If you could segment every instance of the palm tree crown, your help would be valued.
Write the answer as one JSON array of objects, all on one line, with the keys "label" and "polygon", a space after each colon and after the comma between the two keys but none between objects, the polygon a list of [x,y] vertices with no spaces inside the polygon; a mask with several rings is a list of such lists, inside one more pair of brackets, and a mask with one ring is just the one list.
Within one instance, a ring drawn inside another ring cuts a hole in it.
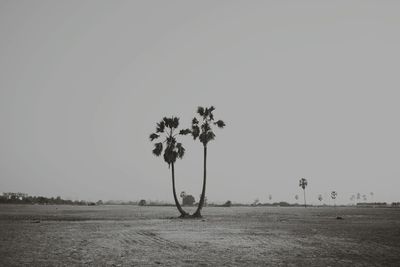
[{"label": "palm tree crown", "polygon": [[299,181],[299,186],[303,189],[304,197],[304,207],[306,207],[306,200],[305,189],[308,184],[307,180],[305,178],[301,178]]},{"label": "palm tree crown", "polygon": [[[150,141],[156,140],[164,134],[164,138],[163,142],[158,142],[154,144],[154,148],[152,151],[155,156],[160,156],[164,150],[163,158],[165,162],[170,166],[171,164],[175,163],[177,158],[182,159],[185,153],[185,149],[181,143],[177,142],[175,132],[179,126],[179,118],[175,117],[171,117],[169,118],[165,117],[157,124],[155,133],[149,134]],[[165,149],[163,148],[165,143]]]},{"label": "palm tree crown", "polygon": [[211,126],[215,125],[219,128],[225,128],[225,123],[221,120],[215,120],[213,113],[216,107],[212,106],[208,108],[198,107],[197,113],[200,117],[201,125],[199,125],[199,120],[195,117],[193,118],[192,123],[192,128],[180,131],[182,134],[186,134],[191,133],[195,141],[198,137],[201,143],[205,146],[211,141],[215,139],[215,135]]},{"label": "palm tree crown", "polygon": [[308,184],[307,180],[305,178],[301,178],[299,182],[299,186],[302,187],[303,191],[305,189]]}]

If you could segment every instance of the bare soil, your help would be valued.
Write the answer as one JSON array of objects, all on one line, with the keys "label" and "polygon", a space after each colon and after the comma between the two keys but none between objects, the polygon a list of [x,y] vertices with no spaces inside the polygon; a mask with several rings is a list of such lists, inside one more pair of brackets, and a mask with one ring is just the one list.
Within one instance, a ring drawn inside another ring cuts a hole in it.
[{"label": "bare soil", "polygon": [[[228,208],[206,207],[203,211],[204,219],[178,219],[176,209],[172,207],[102,206],[89,206],[0,205],[0,266],[197,266],[400,266],[400,209],[390,208],[315,208],[237,207]],[[344,220],[336,220],[338,214]]]}]

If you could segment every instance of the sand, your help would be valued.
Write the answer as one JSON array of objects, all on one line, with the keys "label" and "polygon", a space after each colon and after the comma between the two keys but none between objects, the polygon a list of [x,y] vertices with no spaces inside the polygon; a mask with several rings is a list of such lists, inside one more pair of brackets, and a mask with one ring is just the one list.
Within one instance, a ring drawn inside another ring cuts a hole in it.
[{"label": "sand", "polygon": [[[334,208],[233,207],[229,208],[207,207],[203,210],[204,219],[184,220],[175,218],[178,213],[174,207],[100,206],[0,205],[0,266],[194,266],[400,266],[400,209],[390,208],[339,208],[335,212]],[[336,220],[336,212],[344,219]]]}]

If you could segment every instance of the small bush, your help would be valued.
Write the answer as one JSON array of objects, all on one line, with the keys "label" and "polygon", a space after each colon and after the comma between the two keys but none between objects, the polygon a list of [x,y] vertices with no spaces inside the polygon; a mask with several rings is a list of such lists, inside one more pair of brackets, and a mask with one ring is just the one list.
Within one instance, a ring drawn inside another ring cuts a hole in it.
[{"label": "small bush", "polygon": [[182,204],[184,205],[182,206],[193,206],[193,205],[195,202],[195,198],[191,195],[185,195],[183,198]]},{"label": "small bush", "polygon": [[232,206],[232,202],[230,200],[226,201],[223,205],[225,207],[231,207]]}]

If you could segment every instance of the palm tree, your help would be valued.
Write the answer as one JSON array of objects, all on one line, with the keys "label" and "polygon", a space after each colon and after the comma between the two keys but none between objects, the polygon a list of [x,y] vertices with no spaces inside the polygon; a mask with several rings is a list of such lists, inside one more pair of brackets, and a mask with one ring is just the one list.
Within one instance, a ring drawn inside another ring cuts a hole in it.
[{"label": "palm tree", "polygon": [[334,201],[334,205],[336,208],[336,201],[335,200],[337,196],[337,192],[336,191],[332,191],[331,193],[331,197]]},{"label": "palm tree", "polygon": [[323,200],[322,194],[319,194],[318,199],[320,202]]},{"label": "palm tree", "polygon": [[336,191],[332,191],[331,193],[331,197],[334,201],[334,208],[337,220],[338,219],[341,217],[338,217],[336,206],[336,199],[337,195],[338,195]]},{"label": "palm tree", "polygon": [[150,141],[153,141],[157,139],[162,136],[165,137],[163,141],[154,144],[154,148],[152,151],[155,156],[160,156],[164,150],[163,156],[164,160],[168,165],[169,168],[171,168],[172,179],[173,195],[175,204],[181,215],[180,217],[184,217],[190,215],[183,210],[179,202],[176,194],[175,183],[175,174],[174,165],[177,159],[182,159],[184,155],[185,150],[181,143],[178,143],[176,139],[176,132],[179,125],[179,118],[175,117],[171,117],[169,118],[165,117],[156,125],[156,133],[150,134]]},{"label": "palm tree", "polygon": [[207,150],[207,146],[209,142],[215,139],[215,135],[212,128],[215,124],[218,128],[223,128],[226,124],[221,120],[215,120],[214,118],[213,111],[216,109],[212,106],[208,108],[198,107],[197,112],[199,116],[200,122],[195,116],[192,121],[192,128],[181,131],[183,135],[184,134],[190,133],[195,141],[198,137],[203,146],[204,155],[203,178],[203,182],[202,191],[199,203],[197,209],[193,215],[193,217],[201,217],[201,211],[203,207],[204,203],[206,187],[206,170]]},{"label": "palm tree", "polygon": [[305,189],[308,184],[307,180],[305,178],[301,178],[299,181],[299,186],[303,189],[304,195],[304,207],[306,207],[306,200]]}]

